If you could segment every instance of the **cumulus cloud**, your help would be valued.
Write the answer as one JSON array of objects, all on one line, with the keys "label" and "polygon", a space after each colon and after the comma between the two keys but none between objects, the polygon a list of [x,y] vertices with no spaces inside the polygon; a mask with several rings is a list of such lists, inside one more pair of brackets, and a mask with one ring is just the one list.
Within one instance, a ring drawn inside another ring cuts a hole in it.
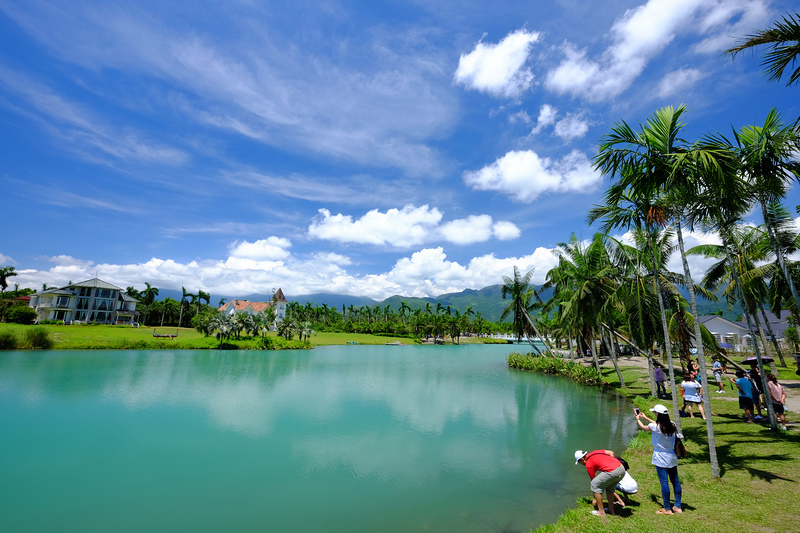
[{"label": "cumulus cloud", "polygon": [[531,150],[510,152],[490,165],[476,171],[467,171],[462,175],[466,184],[478,190],[492,190],[504,193],[520,201],[531,202],[543,194],[550,193],[578,192],[587,193],[595,190],[601,180],[601,175],[593,170],[591,162],[583,152],[574,150],[561,159],[543,158]]},{"label": "cumulus cloud", "polygon": [[258,240],[252,243],[245,241],[231,243],[230,250],[230,256],[234,258],[254,260],[256,261],[284,259],[289,256],[288,248],[292,247],[289,239],[272,236],[266,239]]},{"label": "cumulus cloud", "polygon": [[[333,215],[326,209],[320,209],[319,214],[309,227],[308,232],[311,237],[345,243],[384,245],[403,247],[413,246],[442,239],[455,244],[463,245],[487,241],[494,235],[504,239],[513,238],[514,230],[519,236],[519,230],[512,222],[502,221],[495,224],[490,215],[471,215],[464,219],[457,219],[441,224],[443,214],[437,209],[425,205],[418,207],[407,205],[401,209],[390,209],[384,213],[376,209],[370,211],[358,220],[349,215],[339,214]],[[497,224],[500,224],[500,230],[494,231]]]},{"label": "cumulus cloud", "polygon": [[694,84],[705,76],[699,69],[679,69],[666,74],[661,80],[656,89],[656,94],[663,99],[691,88]]},{"label": "cumulus cloud", "polygon": [[564,118],[556,123],[554,129],[554,133],[565,141],[569,142],[570,141],[585,136],[588,131],[589,126],[588,122],[584,120],[581,114],[569,114]]},{"label": "cumulus cloud", "polygon": [[546,76],[546,85],[551,91],[583,97],[591,101],[600,101],[610,99],[620,94],[630,86],[653,58],[659,54],[681,33],[697,33],[708,36],[696,46],[696,51],[717,52],[723,48],[723,43],[730,43],[730,35],[745,35],[744,28],[752,29],[757,21],[761,21],[766,8],[762,0],[742,0],[735,2],[719,2],[715,0],[649,0],[644,4],[629,10],[613,24],[611,29],[612,43],[597,59],[589,59],[585,50],[580,50],[570,43],[565,43],[562,49],[565,57],[561,63]]},{"label": "cumulus cloud", "polygon": [[557,114],[557,109],[548,104],[543,104],[540,108],[536,124],[532,129],[531,134],[537,134],[544,128],[553,124]]},{"label": "cumulus cloud", "polygon": [[461,55],[455,75],[455,82],[463,85],[468,88],[487,93],[496,97],[518,97],[532,85],[534,76],[530,70],[523,68],[527,60],[531,47],[539,38],[539,32],[530,32],[523,28],[509,34],[497,44],[478,43],[471,53]]}]

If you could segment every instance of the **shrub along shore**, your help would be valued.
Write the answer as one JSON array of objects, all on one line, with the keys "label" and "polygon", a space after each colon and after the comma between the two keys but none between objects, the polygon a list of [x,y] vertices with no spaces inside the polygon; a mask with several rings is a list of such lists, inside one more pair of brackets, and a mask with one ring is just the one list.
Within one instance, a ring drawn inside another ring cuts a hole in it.
[{"label": "shrub along shore", "polygon": [[[639,492],[631,497],[633,504],[621,510],[619,517],[599,518],[591,514],[592,510],[588,478],[575,490],[586,494],[577,500],[577,506],[566,511],[555,524],[546,525],[534,530],[541,533],[582,532],[636,532],[665,530],[672,532],[736,532],[756,530],[766,532],[798,532],[800,516],[795,498],[800,481],[800,434],[795,427],[786,432],[770,430],[768,424],[747,424],[738,404],[738,394],[727,383],[725,394],[711,392],[716,449],[721,471],[720,479],[712,479],[705,421],[699,417],[681,419],[688,457],[680,462],[678,469],[682,487],[683,515],[657,515],[661,499],[660,486],[651,462],[652,450],[649,433],[641,431],[632,440],[626,450],[614,450],[628,461],[631,474],[639,484]],[[627,387],[622,389],[613,368],[602,368],[602,381],[629,397],[633,403],[645,412],[656,403],[663,403],[671,409],[671,397],[660,399],[651,397],[647,374],[644,368],[626,366],[621,368]],[[795,378],[792,368],[780,371],[779,380]],[[555,365],[544,358],[529,357],[540,360],[539,368],[552,369]],[[586,449],[602,448],[602,443],[591,443],[591,436],[587,435]],[[797,423],[800,413],[787,412],[787,421]],[[520,359],[509,356],[509,365],[520,369]],[[533,362],[527,365],[533,371]],[[564,450],[571,456],[573,450]]]}]

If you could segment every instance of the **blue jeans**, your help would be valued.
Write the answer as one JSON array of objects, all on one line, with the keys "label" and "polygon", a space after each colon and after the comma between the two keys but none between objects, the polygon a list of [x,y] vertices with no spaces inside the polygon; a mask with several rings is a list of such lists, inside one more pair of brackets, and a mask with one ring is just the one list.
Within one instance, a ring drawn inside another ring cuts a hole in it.
[{"label": "blue jeans", "polygon": [[669,468],[656,467],[657,474],[661,485],[663,504],[664,509],[670,510],[673,508],[670,504],[670,489],[668,479],[672,482],[675,494],[674,506],[681,509],[681,487],[678,475],[677,466]]}]

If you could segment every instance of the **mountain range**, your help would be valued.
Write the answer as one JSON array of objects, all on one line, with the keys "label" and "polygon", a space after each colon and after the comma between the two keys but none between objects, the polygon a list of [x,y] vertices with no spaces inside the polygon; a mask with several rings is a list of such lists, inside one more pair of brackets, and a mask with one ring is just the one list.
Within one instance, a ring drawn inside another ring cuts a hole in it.
[{"label": "mountain range", "polygon": [[[413,297],[393,296],[381,301],[366,297],[327,293],[318,293],[294,296],[284,290],[287,299],[304,305],[310,303],[315,306],[327,305],[331,308],[336,308],[341,312],[342,307],[348,308],[352,305],[355,308],[366,306],[372,307],[389,305],[391,309],[398,310],[404,301],[411,309],[424,309],[428,303],[435,310],[440,302],[443,308],[451,307],[451,311],[463,313],[470,307],[474,313],[480,313],[484,319],[498,323],[503,311],[510,301],[502,298],[502,285],[497,284],[479,289],[467,289],[460,292],[443,294],[437,297],[427,297],[423,298]],[[700,315],[710,315],[722,309],[722,316],[730,320],[734,320],[743,313],[738,305],[728,311],[723,299],[717,302],[698,298],[698,310]],[[238,297],[238,299],[253,301],[268,301],[272,295],[255,293]],[[168,297],[180,300],[182,292],[168,289],[160,289],[158,300]],[[535,289],[542,300],[547,301],[552,295],[552,289],[543,290],[537,285]],[[218,305],[220,297],[212,295],[211,300],[212,305]],[[229,301],[234,298],[225,298]]]}]

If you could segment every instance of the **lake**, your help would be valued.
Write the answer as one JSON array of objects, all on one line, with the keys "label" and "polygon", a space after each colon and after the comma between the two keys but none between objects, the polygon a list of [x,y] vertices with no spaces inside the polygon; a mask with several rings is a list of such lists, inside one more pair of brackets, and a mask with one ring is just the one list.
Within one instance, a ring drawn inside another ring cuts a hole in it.
[{"label": "lake", "polygon": [[333,346],[301,351],[142,351],[0,352],[0,515],[6,532],[147,532],[168,531],[304,532],[523,531],[554,520],[580,496],[590,494],[586,469],[574,465],[573,450],[606,448],[621,452],[637,429],[627,400],[559,378],[509,370],[504,358],[514,347],[506,345],[465,345],[461,346]]}]

